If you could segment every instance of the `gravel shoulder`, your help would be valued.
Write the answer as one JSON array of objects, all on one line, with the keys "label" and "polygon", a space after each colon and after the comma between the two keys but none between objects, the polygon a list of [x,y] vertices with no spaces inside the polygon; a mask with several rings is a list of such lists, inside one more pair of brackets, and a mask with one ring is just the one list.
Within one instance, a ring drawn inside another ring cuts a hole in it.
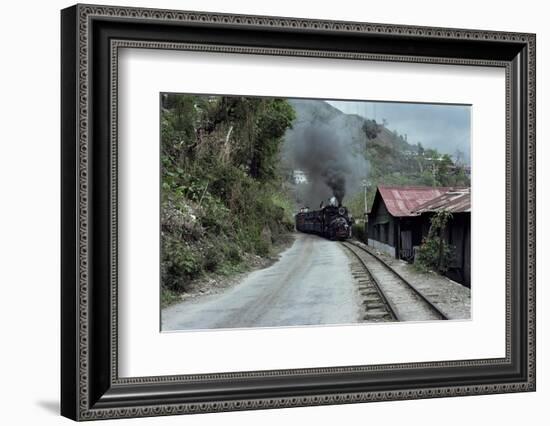
[{"label": "gravel shoulder", "polygon": [[414,266],[402,260],[394,258],[378,251],[363,243],[355,242],[382,259],[404,278],[408,281],[424,296],[433,303],[451,320],[467,320],[471,319],[471,290],[460,284],[434,272],[425,273],[417,270]]}]

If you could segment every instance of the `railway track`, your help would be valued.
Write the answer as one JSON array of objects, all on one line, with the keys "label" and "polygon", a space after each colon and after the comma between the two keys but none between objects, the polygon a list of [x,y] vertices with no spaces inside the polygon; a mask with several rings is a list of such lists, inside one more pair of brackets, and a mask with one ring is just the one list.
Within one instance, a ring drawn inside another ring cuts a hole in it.
[{"label": "railway track", "polygon": [[388,302],[382,290],[379,286],[376,280],[371,274],[369,270],[365,265],[360,255],[344,243],[342,244],[352,256],[351,272],[355,279],[358,280],[360,293],[363,298],[363,304],[365,308],[365,313],[363,320],[371,322],[383,322],[400,321],[392,306]]},{"label": "railway track", "polygon": [[[364,297],[366,310],[365,321],[374,321],[378,317],[380,321],[414,321],[437,320],[448,320],[447,316],[435,305],[406,280],[380,259],[362,247],[350,241],[340,242],[358,261],[362,268],[365,279],[359,279],[361,295]],[[355,267],[352,273],[361,274]]]}]

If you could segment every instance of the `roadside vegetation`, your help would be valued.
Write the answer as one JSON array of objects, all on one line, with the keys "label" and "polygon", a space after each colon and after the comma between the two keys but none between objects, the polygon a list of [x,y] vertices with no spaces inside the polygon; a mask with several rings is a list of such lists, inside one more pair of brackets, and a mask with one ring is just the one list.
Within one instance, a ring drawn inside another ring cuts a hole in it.
[{"label": "roadside vegetation", "polygon": [[165,306],[178,300],[180,294],[185,293],[194,279],[210,273],[230,274],[244,270],[244,263],[248,256],[269,256],[272,246],[284,240],[292,229],[294,206],[288,195],[278,169],[278,155],[283,136],[295,118],[294,109],[283,99],[162,94],[161,114],[161,304]]}]

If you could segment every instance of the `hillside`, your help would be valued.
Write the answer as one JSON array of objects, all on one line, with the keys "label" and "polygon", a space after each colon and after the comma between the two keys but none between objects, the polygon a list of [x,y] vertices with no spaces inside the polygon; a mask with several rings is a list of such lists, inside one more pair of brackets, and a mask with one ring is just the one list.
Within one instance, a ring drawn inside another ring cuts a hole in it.
[{"label": "hillside", "polygon": [[470,180],[464,168],[455,164],[450,156],[441,154],[436,150],[423,148],[421,144],[410,144],[398,133],[390,130],[382,124],[355,114],[346,114],[324,101],[300,99],[293,99],[288,101],[295,111],[296,118],[291,129],[286,132],[281,154],[281,168],[286,172],[297,169],[304,170],[308,176],[308,184],[294,187],[296,202],[314,205],[331,196],[333,191],[323,180],[327,173],[318,163],[326,162],[339,172],[345,182],[345,204],[351,207],[355,215],[362,215],[364,208],[364,180],[368,183],[368,197],[370,202],[374,194],[373,189],[379,184],[441,186],[470,186]]},{"label": "hillside", "polygon": [[280,148],[285,132],[294,119],[294,110],[284,99],[182,95],[166,94],[162,98],[161,121],[161,162],[162,166],[161,217],[161,267],[162,285],[161,298],[163,306],[180,299],[181,294],[192,292],[197,279],[210,275],[229,275],[250,267],[258,257],[269,257],[273,244],[283,244],[293,227],[293,205],[287,198],[277,171]]}]

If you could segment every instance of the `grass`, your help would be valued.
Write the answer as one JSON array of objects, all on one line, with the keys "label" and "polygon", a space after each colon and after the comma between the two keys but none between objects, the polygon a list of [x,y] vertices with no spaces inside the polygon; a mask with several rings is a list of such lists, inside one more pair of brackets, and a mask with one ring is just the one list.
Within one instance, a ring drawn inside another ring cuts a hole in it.
[{"label": "grass", "polygon": [[174,291],[164,287],[161,287],[160,298],[161,309],[162,309],[173,304],[178,302],[180,299],[180,294]]}]

